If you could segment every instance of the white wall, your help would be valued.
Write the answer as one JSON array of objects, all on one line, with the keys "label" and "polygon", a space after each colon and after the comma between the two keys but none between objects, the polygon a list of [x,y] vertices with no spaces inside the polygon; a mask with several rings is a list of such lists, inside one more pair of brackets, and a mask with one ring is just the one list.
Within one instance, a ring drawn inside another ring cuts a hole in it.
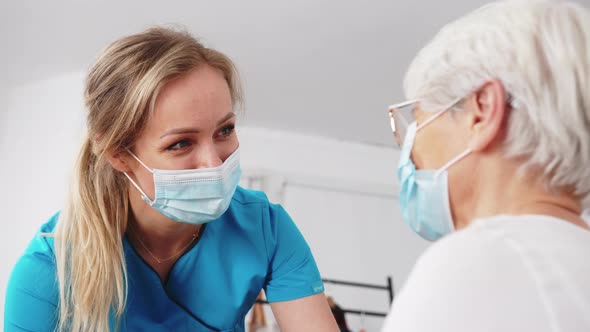
[{"label": "white wall", "polygon": [[32,237],[37,228],[63,205],[68,175],[83,127],[81,105],[81,74],[72,74],[12,89],[2,101],[0,116],[0,208],[3,213],[1,224],[3,230],[0,235],[0,312],[4,312],[5,289],[8,278],[13,265]]},{"label": "white wall", "polygon": [[[245,176],[252,176],[273,174],[284,179],[286,186],[282,200],[309,242],[324,277],[384,284],[386,275],[393,274],[397,289],[405,279],[415,259],[426,245],[409,231],[400,218],[396,199],[395,166],[398,150],[299,134],[244,126],[239,131],[242,149],[242,160]],[[84,113],[82,103],[82,89],[83,73],[77,72],[13,88],[0,102],[0,207],[3,212],[2,224],[4,231],[0,233],[0,313],[3,309],[6,284],[12,267],[41,223],[63,206],[69,174],[84,129]],[[382,311],[387,309],[386,294],[356,293],[341,290],[337,287],[329,287],[328,292],[333,293],[344,306],[362,306],[366,309]]]},{"label": "white wall", "polygon": [[[282,197],[269,196],[272,200],[281,201],[293,218],[311,246],[323,276],[329,278],[385,285],[387,276],[392,275],[397,293],[417,258],[428,244],[414,234],[401,220],[396,194],[395,167],[398,156],[398,150],[361,144],[273,131],[256,128],[247,128],[240,131],[244,169],[246,175],[269,174],[284,178],[285,185]],[[387,292],[327,285],[327,294],[332,295],[343,308],[360,309],[378,312],[388,312],[388,297]],[[379,331],[383,319],[366,317],[364,326],[367,331]],[[361,324],[359,316],[348,315],[347,319],[351,328],[358,329]]]}]

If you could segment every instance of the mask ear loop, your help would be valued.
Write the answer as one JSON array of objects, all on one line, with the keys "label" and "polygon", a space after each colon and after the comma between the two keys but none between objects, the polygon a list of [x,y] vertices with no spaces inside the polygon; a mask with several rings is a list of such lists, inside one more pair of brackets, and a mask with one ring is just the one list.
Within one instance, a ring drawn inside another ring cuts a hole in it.
[{"label": "mask ear loop", "polygon": [[[440,111],[436,113],[431,117],[427,120],[418,126],[417,125],[416,131],[418,131],[438,118],[453,107],[463,99],[463,97],[457,98],[450,103],[446,106]],[[469,148],[447,163],[440,169],[435,173],[435,178],[437,178],[445,171],[446,171],[453,165],[469,155],[473,151]]]},{"label": "mask ear loop", "polygon": [[450,109],[448,108],[443,109],[443,110],[436,113],[431,117],[427,120],[418,126],[417,125],[416,131],[418,131],[438,118]]},{"label": "mask ear loop", "polygon": [[[142,195],[143,197],[151,202],[152,200],[145,193],[140,187],[127,173],[128,172],[123,172],[123,173],[128,179]],[[128,153],[133,157],[145,168],[153,174],[154,172],[146,165],[136,156],[128,149],[127,148]]]},{"label": "mask ear loop", "polygon": [[135,159],[145,168],[153,174],[154,173],[152,169],[150,168],[145,164],[134,154],[128,149],[127,148],[127,152]]},{"label": "mask ear loop", "polygon": [[440,111],[436,113],[431,117],[423,123],[418,126],[416,130],[418,131],[427,125],[435,120],[443,114],[448,111],[463,99],[462,96],[461,98],[457,98],[450,103],[446,106]]},{"label": "mask ear loop", "polygon": [[472,153],[472,150],[473,149],[469,148],[456,157],[451,160],[435,173],[435,177],[437,178],[445,171],[446,171],[453,165],[466,157],[471,153]]}]

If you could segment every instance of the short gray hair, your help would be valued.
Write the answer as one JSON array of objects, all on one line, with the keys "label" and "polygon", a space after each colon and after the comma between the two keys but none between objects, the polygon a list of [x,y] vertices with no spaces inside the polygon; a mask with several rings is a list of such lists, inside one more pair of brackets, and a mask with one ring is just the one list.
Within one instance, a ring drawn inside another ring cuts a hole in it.
[{"label": "short gray hair", "polygon": [[406,75],[404,85],[406,96],[410,99],[420,99],[431,107],[439,107],[457,98],[465,96],[481,86],[488,80],[497,79],[501,81],[510,97],[509,101],[512,110],[509,114],[507,135],[505,146],[507,157],[521,157],[525,159],[523,170],[532,167],[544,170],[549,189],[574,188],[581,199],[590,199],[590,13],[586,8],[570,2],[546,0],[515,0],[491,3],[444,27],[428,45],[422,49],[412,63]]}]

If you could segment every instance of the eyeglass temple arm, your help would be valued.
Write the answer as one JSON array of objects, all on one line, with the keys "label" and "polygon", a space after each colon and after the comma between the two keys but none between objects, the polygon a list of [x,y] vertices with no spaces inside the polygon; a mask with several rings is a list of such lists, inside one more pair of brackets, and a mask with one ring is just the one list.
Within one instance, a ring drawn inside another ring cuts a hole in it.
[{"label": "eyeglass temple arm", "polygon": [[396,132],[396,128],[395,121],[393,117],[394,110],[404,107],[417,103],[420,100],[416,99],[412,99],[414,100],[409,100],[401,103],[393,104],[388,107],[388,111],[390,119],[390,125],[393,132]]}]

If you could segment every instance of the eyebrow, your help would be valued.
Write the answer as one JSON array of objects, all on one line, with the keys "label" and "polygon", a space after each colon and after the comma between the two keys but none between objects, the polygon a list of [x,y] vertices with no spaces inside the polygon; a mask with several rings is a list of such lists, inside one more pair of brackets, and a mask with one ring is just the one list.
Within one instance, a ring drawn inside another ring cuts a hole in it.
[{"label": "eyebrow", "polygon": [[[200,131],[199,129],[190,127],[186,127],[184,128],[177,128],[169,130],[162,134],[160,138],[164,138],[165,136],[181,134],[194,133],[199,133]],[[217,126],[218,126],[231,119],[237,116],[234,112],[229,112],[224,118],[219,121],[218,120]]]}]

